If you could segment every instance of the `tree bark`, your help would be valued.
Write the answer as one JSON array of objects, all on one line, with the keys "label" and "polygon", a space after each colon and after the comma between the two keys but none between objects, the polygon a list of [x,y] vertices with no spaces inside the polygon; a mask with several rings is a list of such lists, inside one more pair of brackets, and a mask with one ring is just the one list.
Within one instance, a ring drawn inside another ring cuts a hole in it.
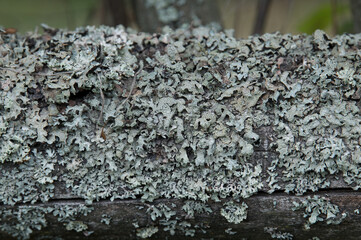
[{"label": "tree bark", "polygon": [[115,26],[120,24],[126,27],[134,28],[144,32],[155,33],[160,32],[163,27],[168,26],[175,28],[181,27],[183,24],[196,25],[206,25],[212,23],[216,23],[222,25],[216,0],[200,1],[191,1],[187,0],[183,1],[174,1],[170,0],[160,1],[150,1],[140,0],[134,1],[124,0],[120,1],[110,0],[103,0],[100,10],[101,18],[101,23],[105,25]]},{"label": "tree bark", "polygon": [[361,31],[361,1],[359,0],[350,0],[351,9],[353,20],[354,29],[354,33],[360,33]]},{"label": "tree bark", "polygon": [[[360,235],[360,214],[354,212],[359,206],[361,199],[359,192],[343,190],[334,190],[330,189],[317,194],[327,198],[334,203],[342,207],[343,211],[350,212],[348,219],[336,227],[325,223],[318,223],[307,230],[304,227],[305,220],[300,211],[293,211],[293,201],[301,201],[311,194],[303,196],[294,196],[281,193],[268,194],[260,193],[245,200],[248,206],[248,219],[238,224],[233,224],[226,221],[219,213],[223,203],[214,203],[210,204],[214,214],[200,214],[191,219],[186,219],[190,224],[195,225],[202,223],[204,232],[199,229],[194,236],[184,236],[185,232],[178,229],[175,235],[170,235],[169,231],[160,231],[149,239],[165,239],[170,237],[174,239],[196,239],[212,237],[216,239],[237,239],[241,237],[249,239],[271,239],[271,234],[267,232],[267,228],[274,228],[273,233],[280,234],[291,233],[295,239],[310,239],[316,236],[331,239],[344,239],[345,235],[349,239],[358,239]],[[31,235],[31,239],[46,237],[50,239],[58,237],[64,239],[137,239],[137,231],[132,222],[138,222],[140,227],[149,225],[160,226],[159,222],[152,221],[146,212],[147,204],[139,200],[125,200],[117,201],[102,200],[91,205],[95,209],[87,216],[80,215],[76,220],[86,223],[91,231],[78,232],[74,231],[67,231],[63,223],[59,222],[52,214],[47,215],[48,226],[44,227],[41,231],[36,231]],[[75,206],[82,206],[85,201],[73,199],[59,200],[33,205],[33,207]],[[184,201],[172,199],[158,199],[150,205],[165,204],[175,204],[178,218],[187,218],[182,209]],[[105,213],[111,220],[108,225],[100,220]],[[4,239],[13,239],[10,235],[2,232],[0,236]],[[16,207],[6,207],[6,209],[15,209],[21,207],[29,207],[29,205],[23,204]],[[224,231],[230,228],[234,234],[229,234]]]}]

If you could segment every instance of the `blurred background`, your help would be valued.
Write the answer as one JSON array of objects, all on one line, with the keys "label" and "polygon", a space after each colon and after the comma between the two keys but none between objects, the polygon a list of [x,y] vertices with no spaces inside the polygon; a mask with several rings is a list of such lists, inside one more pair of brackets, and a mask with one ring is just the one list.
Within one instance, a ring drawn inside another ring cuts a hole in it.
[{"label": "blurred background", "polygon": [[174,28],[186,23],[195,25],[215,23],[226,29],[234,29],[235,37],[242,38],[252,34],[261,34],[265,32],[298,33],[306,33],[310,34],[317,29],[322,29],[330,35],[361,32],[361,0],[254,0],[127,0],[16,0],[12,1],[6,0],[0,0],[0,25],[4,30],[22,32],[33,31],[43,22],[52,27],[74,29],[79,26],[92,25],[116,25],[121,24],[140,31],[151,32],[160,31],[163,26],[168,25]]}]

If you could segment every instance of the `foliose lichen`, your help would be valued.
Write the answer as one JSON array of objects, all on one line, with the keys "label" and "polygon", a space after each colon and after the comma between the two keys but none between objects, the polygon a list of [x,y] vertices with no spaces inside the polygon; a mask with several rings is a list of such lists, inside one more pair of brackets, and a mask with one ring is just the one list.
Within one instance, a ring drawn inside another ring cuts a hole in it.
[{"label": "foliose lichen", "polygon": [[84,205],[74,206],[56,206],[52,207],[38,206],[21,206],[16,209],[4,209],[0,210],[0,230],[5,232],[19,239],[29,239],[31,233],[35,230],[40,230],[48,225],[46,215],[51,214],[57,217],[58,221],[65,224],[67,230],[83,231],[87,229],[87,225],[80,221],[76,221],[75,218],[79,215],[86,215],[94,209],[92,207],[88,207]]},{"label": "foliose lichen", "polygon": [[304,218],[307,218],[307,222],[304,225],[306,229],[310,229],[310,225],[314,224],[319,221],[326,221],[327,224],[338,224],[342,222],[342,220],[348,215],[345,213],[341,213],[338,206],[332,203],[328,200],[326,198],[315,195],[314,197],[309,197],[305,200],[300,203],[294,201],[294,210],[304,209],[304,215],[303,213]]},{"label": "foliose lichen", "polygon": [[293,235],[291,233],[278,231],[277,232],[277,228],[269,227],[265,227],[264,230],[264,232],[269,233],[272,239],[276,239],[291,240],[293,239]]},{"label": "foliose lichen", "polygon": [[111,217],[109,215],[105,214],[104,215],[103,213],[102,218],[100,222],[105,224],[108,225],[109,225],[111,221]]},{"label": "foliose lichen", "polygon": [[213,210],[206,204],[201,202],[191,201],[185,201],[187,202],[183,205],[182,210],[187,214],[186,217],[187,218],[189,219],[194,218],[195,213],[200,214],[205,214],[205,213],[209,214],[213,212]]},{"label": "foliose lichen", "polygon": [[148,238],[152,236],[153,235],[158,232],[158,227],[153,227],[155,226],[151,227],[137,229],[137,231],[136,235],[141,238]]},{"label": "foliose lichen", "polygon": [[[360,35],[344,35],[331,38],[321,31],[316,31],[314,35],[283,35],[276,33],[236,40],[229,32],[221,32],[205,27],[172,29],[166,28],[163,33],[153,35],[126,30],[121,27],[80,27],[74,31],[53,30],[41,35],[0,35],[0,178],[0,203],[7,205],[25,203],[46,202],[55,197],[55,183],[65,186],[68,196],[84,199],[87,204],[104,199],[141,199],[146,203],[161,198],[172,198],[198,202],[186,205],[184,210],[190,216],[198,212],[209,214],[208,209],[197,204],[228,198],[235,201],[249,197],[261,190],[271,192],[278,190],[299,194],[329,187],[331,177],[338,177],[346,185],[358,190],[361,185],[359,166],[361,162],[361,126],[360,109],[361,89],[359,52],[357,48]],[[153,207],[148,213],[171,231],[181,229],[174,217],[174,206]],[[223,214],[234,222],[240,222],[245,215],[245,206],[231,204],[224,207]],[[229,209],[239,210],[241,214],[231,217]],[[42,222],[41,216],[35,221]]]},{"label": "foliose lichen", "polygon": [[225,203],[223,208],[221,210],[221,215],[226,218],[228,222],[237,224],[241,222],[247,218],[247,209],[248,207],[246,203],[242,202],[242,204],[235,203],[232,201],[228,201],[230,202]]},{"label": "foliose lichen", "polygon": [[236,231],[232,231],[232,228],[228,228],[224,230],[226,231],[225,232],[230,235],[233,235],[237,233]]},{"label": "foliose lichen", "polygon": [[88,226],[81,221],[69,221],[69,222],[65,224],[66,228],[66,230],[71,231],[69,230],[73,230],[77,232],[81,232],[87,230],[88,228]]}]

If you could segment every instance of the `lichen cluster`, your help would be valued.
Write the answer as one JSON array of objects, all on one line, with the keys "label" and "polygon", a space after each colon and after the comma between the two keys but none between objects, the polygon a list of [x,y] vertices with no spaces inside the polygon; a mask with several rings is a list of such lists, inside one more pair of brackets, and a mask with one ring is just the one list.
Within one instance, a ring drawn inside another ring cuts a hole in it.
[{"label": "lichen cluster", "polygon": [[[312,36],[271,34],[236,40],[230,32],[219,32],[207,27],[171,29],[165,28],[163,33],[152,35],[127,31],[121,26],[116,28],[106,27],[84,27],[71,32],[46,28],[43,35],[30,34],[25,36],[1,35],[0,57],[0,203],[7,204],[45,202],[54,197],[54,182],[62,183],[70,195],[85,199],[87,204],[107,198],[111,200],[137,198],[150,202],[160,198],[176,198],[199,202],[214,201],[231,198],[237,203],[261,190],[272,192],[280,188],[290,193],[302,194],[309,190],[316,191],[329,185],[327,178],[331,176],[343,176],[343,180],[357,190],[361,185],[359,166],[361,159],[361,123],[360,112],[361,80],[358,72],[360,63],[359,35],[347,35],[331,38],[317,30]],[[265,155],[265,159],[256,158],[259,151],[277,153],[276,159]],[[156,230],[152,226],[138,233],[144,236]],[[193,214],[187,205],[187,214]],[[245,209],[246,203],[238,203]]]},{"label": "lichen cluster", "polygon": [[80,215],[86,216],[94,209],[82,204],[77,206],[58,206],[56,205],[52,207],[38,206],[21,206],[18,208],[13,210],[9,209],[1,209],[0,214],[2,221],[0,226],[0,230],[5,232],[19,239],[28,239],[30,234],[35,230],[40,230],[48,225],[47,223],[46,216],[48,214],[55,216],[59,222],[64,224],[67,230],[84,231],[88,227],[84,222],[74,220]]},{"label": "lichen cluster", "polygon": [[307,222],[304,225],[306,229],[310,229],[310,225],[314,224],[319,221],[321,222],[326,220],[326,224],[338,224],[348,215],[345,213],[341,213],[338,206],[329,202],[329,200],[323,197],[316,196],[312,197],[309,197],[300,203],[294,201],[294,210],[304,209],[304,215],[303,213],[304,218],[307,218]]},{"label": "lichen cluster", "polygon": [[226,218],[228,222],[237,224],[241,222],[247,218],[247,210],[248,206],[243,202],[242,204],[236,204],[232,201],[225,203],[224,209],[223,207],[221,210],[221,215]]},{"label": "lichen cluster", "polygon": [[265,227],[264,230],[264,232],[270,234],[270,236],[272,239],[287,240],[291,240],[295,237],[291,234],[286,232],[283,232],[277,231],[277,228],[267,227]]}]

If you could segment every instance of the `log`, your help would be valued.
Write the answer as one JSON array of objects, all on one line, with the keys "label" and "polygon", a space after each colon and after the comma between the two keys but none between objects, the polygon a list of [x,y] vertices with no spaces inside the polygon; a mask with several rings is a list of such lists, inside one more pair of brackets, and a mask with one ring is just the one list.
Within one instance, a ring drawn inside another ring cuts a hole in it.
[{"label": "log", "polygon": [[360,235],[360,206],[361,120],[361,93],[359,35],[343,35],[332,38],[318,30],[312,35],[268,34],[235,40],[231,32],[221,32],[205,27],[186,27],[151,35],[118,27],[83,27],[70,32],[44,26],[44,34],[2,34],[0,40],[0,172],[0,239],[139,239],[143,238],[158,239],[319,239],[358,239]]}]

